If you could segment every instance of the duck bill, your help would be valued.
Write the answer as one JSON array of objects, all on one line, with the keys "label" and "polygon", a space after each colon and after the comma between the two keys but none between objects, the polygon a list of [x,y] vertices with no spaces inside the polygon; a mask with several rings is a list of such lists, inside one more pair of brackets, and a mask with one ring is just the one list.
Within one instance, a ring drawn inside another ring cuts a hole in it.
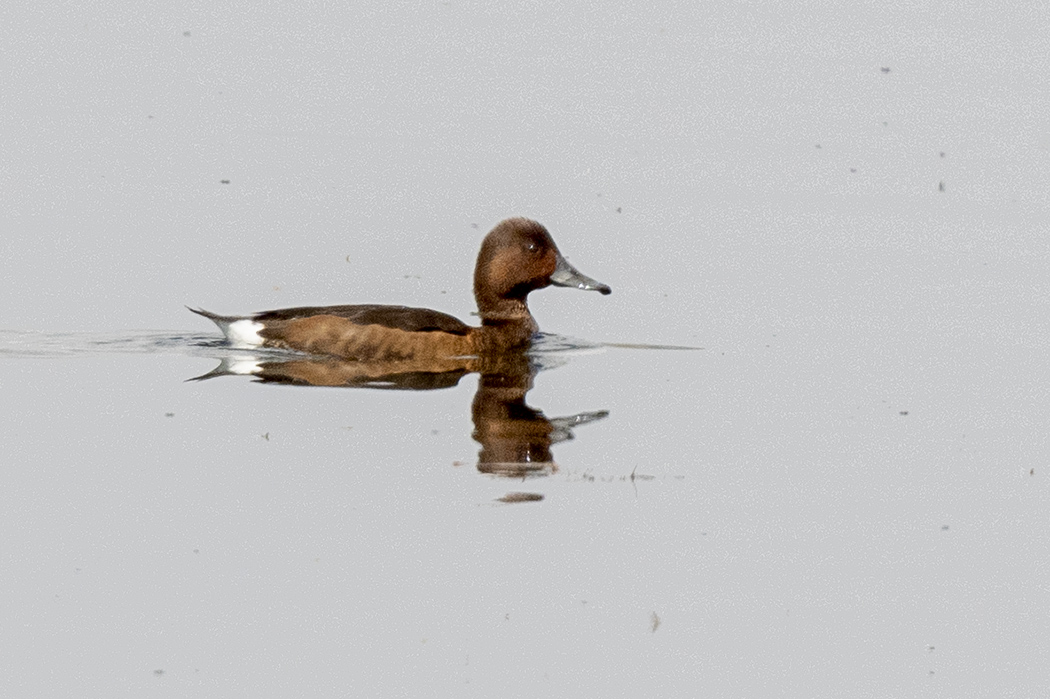
[{"label": "duck bill", "polygon": [[557,264],[555,270],[550,277],[551,283],[556,286],[574,288],[582,290],[594,290],[604,295],[611,294],[611,288],[607,285],[597,281],[583,274],[576,269],[559,253],[557,257]]}]

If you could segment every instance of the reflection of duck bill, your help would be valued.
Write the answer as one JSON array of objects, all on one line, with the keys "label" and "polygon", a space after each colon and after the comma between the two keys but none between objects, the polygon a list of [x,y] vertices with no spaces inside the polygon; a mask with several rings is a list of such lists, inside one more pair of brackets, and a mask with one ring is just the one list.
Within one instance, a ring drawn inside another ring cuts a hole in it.
[{"label": "reflection of duck bill", "polygon": [[609,415],[609,411],[604,410],[579,413],[574,415],[563,417],[549,419],[552,426],[551,442],[556,443],[573,439],[572,428],[603,419]]}]

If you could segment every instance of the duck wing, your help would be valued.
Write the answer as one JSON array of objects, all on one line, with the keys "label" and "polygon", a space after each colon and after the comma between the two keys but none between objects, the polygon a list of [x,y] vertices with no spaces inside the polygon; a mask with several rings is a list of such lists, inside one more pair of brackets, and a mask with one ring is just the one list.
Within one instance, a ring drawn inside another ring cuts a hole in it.
[{"label": "duck wing", "polygon": [[287,321],[317,316],[335,316],[359,325],[375,325],[410,332],[440,332],[466,336],[472,328],[453,316],[429,309],[390,305],[365,304],[367,305],[339,305],[333,306],[288,308],[261,312],[251,316],[252,320],[259,322]]}]

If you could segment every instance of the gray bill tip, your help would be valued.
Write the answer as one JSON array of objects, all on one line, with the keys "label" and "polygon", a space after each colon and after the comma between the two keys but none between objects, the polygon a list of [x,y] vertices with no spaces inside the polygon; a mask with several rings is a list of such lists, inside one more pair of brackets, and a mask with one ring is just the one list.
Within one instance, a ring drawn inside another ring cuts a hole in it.
[{"label": "gray bill tip", "polygon": [[559,255],[557,267],[550,278],[552,285],[583,290],[592,290],[597,291],[603,295],[609,295],[612,291],[610,287],[581,273]]}]

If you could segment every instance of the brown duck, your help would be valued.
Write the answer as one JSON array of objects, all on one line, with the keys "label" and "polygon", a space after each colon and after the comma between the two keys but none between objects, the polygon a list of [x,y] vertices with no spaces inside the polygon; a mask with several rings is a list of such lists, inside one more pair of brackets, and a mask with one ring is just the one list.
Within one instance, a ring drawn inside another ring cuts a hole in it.
[{"label": "brown duck", "polygon": [[537,222],[523,218],[510,218],[499,223],[483,240],[474,272],[474,293],[482,325],[473,327],[450,315],[433,310],[389,305],[348,305],[291,308],[267,311],[245,316],[223,316],[199,309],[189,309],[215,322],[232,345],[239,348],[279,348],[360,361],[417,363],[453,357],[484,356],[525,349],[539,328],[529,310],[526,297],[532,291],[554,285],[611,294],[611,288],[582,274],[565,260],[547,230]]}]

